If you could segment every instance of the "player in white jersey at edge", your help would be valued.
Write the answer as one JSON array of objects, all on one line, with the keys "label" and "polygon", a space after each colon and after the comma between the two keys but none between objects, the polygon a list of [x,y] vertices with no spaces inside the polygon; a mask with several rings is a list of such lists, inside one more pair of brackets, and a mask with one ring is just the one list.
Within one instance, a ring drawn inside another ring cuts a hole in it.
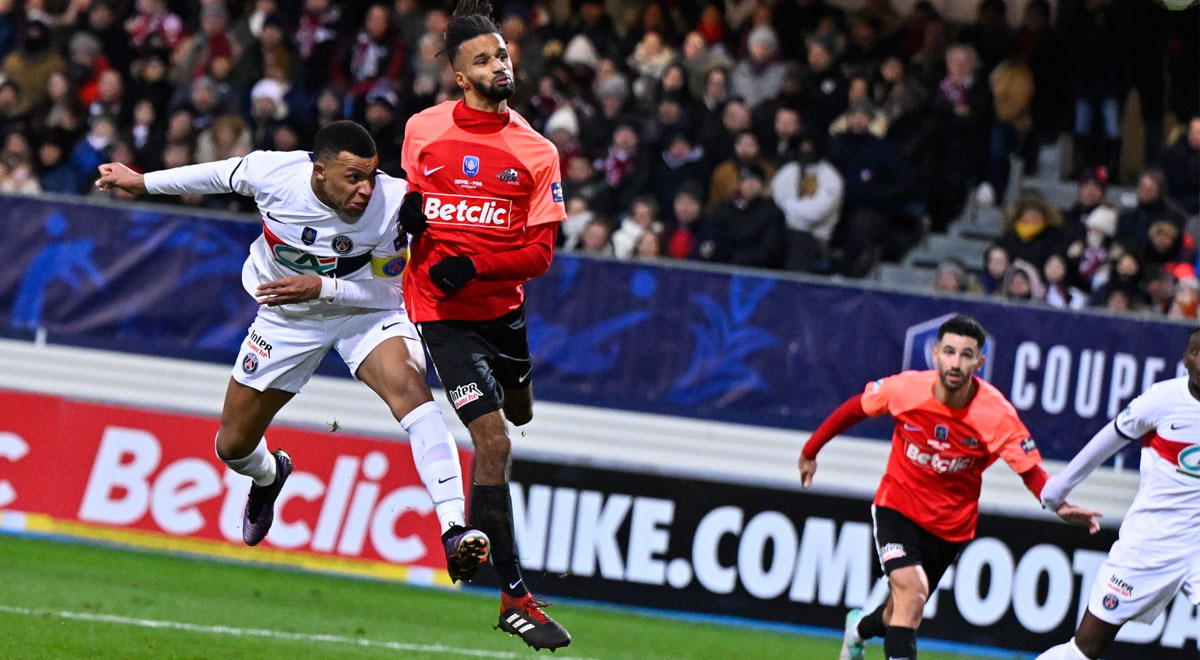
[{"label": "player in white jersey at edge", "polygon": [[1038,660],[1096,660],[1111,646],[1123,624],[1131,620],[1150,624],[1181,591],[1200,606],[1200,424],[1200,327],[1190,332],[1182,360],[1188,375],[1157,383],[1131,402],[1115,419],[1098,432],[1061,473],[1049,479],[1041,493],[1044,505],[1054,511],[1071,490],[1097,467],[1131,441],[1143,439],[1139,489],[1122,522],[1118,538],[1096,576],[1087,608],[1073,638],[1038,655]]},{"label": "player in white jersey at edge", "polygon": [[490,542],[482,532],[465,526],[463,485],[456,447],[425,379],[424,349],[403,307],[400,276],[407,262],[407,238],[397,221],[401,214],[422,214],[420,192],[408,193],[407,182],[378,171],[377,147],[367,131],[352,121],[337,121],[322,128],[315,137],[313,153],[255,151],[243,157],[140,174],[116,162],[100,165],[99,189],[118,188],[132,194],[219,194],[232,192],[253,197],[262,216],[263,232],[253,243],[242,273],[243,286],[260,304],[229,381],[215,443],[217,456],[234,471],[253,478],[243,519],[243,542],[254,546],[264,539],[274,519],[274,503],[293,468],[291,457],[281,448],[269,453],[263,434],[279,410],[301,389],[330,348],[337,350],[353,374],[381,397],[408,434],[415,463],[440,519],[450,578],[468,580],[488,557]]}]

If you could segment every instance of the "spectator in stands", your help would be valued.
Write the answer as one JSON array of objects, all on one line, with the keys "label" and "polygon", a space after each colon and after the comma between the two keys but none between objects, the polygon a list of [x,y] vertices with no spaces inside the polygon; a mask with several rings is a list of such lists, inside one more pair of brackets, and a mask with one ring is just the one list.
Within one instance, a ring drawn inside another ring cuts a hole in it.
[{"label": "spectator in stands", "polygon": [[1149,267],[1144,286],[1144,291],[1148,310],[1158,314],[1166,315],[1171,308],[1173,302],[1176,284],[1176,280],[1170,270],[1157,266]]},{"label": "spectator in stands", "polygon": [[733,156],[734,137],[739,133],[752,129],[752,116],[747,106],[741,99],[733,98],[724,105],[719,116],[719,121],[712,117],[701,127],[700,142],[704,147],[709,158],[715,162],[722,162]]},{"label": "spectator in stands", "polygon": [[828,161],[839,171],[844,183],[843,211],[834,235],[834,247],[840,249],[841,272],[852,277],[862,277],[868,274],[882,256],[897,260],[919,239],[920,227],[904,210],[913,190],[910,171],[892,144],[871,134],[869,128],[874,112],[869,103],[860,100],[851,107],[848,133],[831,138],[827,155]]},{"label": "spectator in stands", "polygon": [[18,84],[10,80],[2,80],[0,84],[0,118],[6,131],[23,132],[29,130],[30,120],[30,113],[25,110],[23,106],[21,89]]},{"label": "spectator in stands", "polygon": [[840,50],[837,36],[833,34],[822,34],[811,37],[807,44],[807,75],[803,88],[803,105],[805,129],[821,135],[827,132],[830,125],[847,107],[847,82],[838,65]]},{"label": "spectator in stands", "polygon": [[1136,255],[1121,249],[1115,258],[1110,260],[1105,281],[1094,291],[1089,305],[1121,310],[1139,309],[1145,302],[1142,286],[1143,282],[1143,265]]},{"label": "spectator in stands", "polygon": [[1006,271],[1000,291],[1004,298],[1016,300],[1043,301],[1045,297],[1045,288],[1037,269],[1034,265],[1021,259],[1015,259]]},{"label": "spectator in stands", "polygon": [[795,271],[824,271],[828,262],[828,250],[841,210],[844,187],[843,179],[836,168],[823,158],[820,139],[810,134],[800,137],[796,160],[783,166],[773,179],[771,185],[772,197],[784,215],[787,227],[787,239],[785,268]]},{"label": "spectator in stands", "polygon": [[209,3],[202,6],[200,12],[200,31],[191,37],[181,49],[183,52],[176,57],[177,66],[175,78],[184,82],[193,81],[208,74],[213,63],[217,58],[231,59],[233,55],[233,47],[229,37],[229,17],[225,5],[218,3]]},{"label": "spectator in stands", "polygon": [[69,136],[63,135],[60,131],[53,134],[47,135],[38,149],[39,179],[42,190],[46,192],[65,194],[79,194],[83,191],[86,181],[66,159]]},{"label": "spectator in stands", "polygon": [[965,45],[955,45],[948,49],[945,56],[947,73],[939,84],[933,107],[940,147],[938,163],[940,177],[930,196],[929,209],[935,231],[942,231],[959,215],[969,189],[982,181],[987,161],[987,144],[992,122],[992,98],[986,81],[978,72],[978,59],[973,48]]},{"label": "spectator in stands", "polygon": [[[100,74],[112,70],[107,58],[103,55],[103,46],[98,38],[87,32],[75,32],[68,42],[68,58],[67,76],[77,90],[80,101],[85,105],[90,105],[99,95]],[[113,71],[119,75],[121,72]]]},{"label": "spectator in stands", "polygon": [[1196,259],[1196,247],[1189,238],[1184,235],[1180,227],[1167,220],[1154,220],[1142,242],[1142,262],[1148,267],[1156,267],[1171,270],[1182,264],[1194,264]]},{"label": "spectator in stands", "polygon": [[1003,61],[994,68],[989,76],[995,121],[991,129],[989,141],[987,175],[980,202],[1003,201],[1008,186],[1011,156],[1016,155],[1020,156],[1026,170],[1035,170],[1038,153],[1038,143],[1033,130],[1032,104],[1035,93],[1033,73],[1023,61],[1017,58],[1011,58]]},{"label": "spectator in stands", "polygon": [[742,168],[739,174],[738,191],[732,199],[719,205],[713,210],[706,237],[700,251],[702,255],[713,261],[735,265],[763,268],[781,268],[784,262],[785,222],[782,213],[769,198],[764,197],[765,173],[761,168],[750,165]]},{"label": "spectator in stands", "polygon": [[699,186],[690,183],[682,186],[677,190],[672,206],[673,216],[668,230],[664,232],[665,238],[665,255],[678,259],[689,259],[696,258],[702,228],[704,223],[702,194]]},{"label": "spectator in stands", "polygon": [[[1085,232],[1084,221],[1092,211],[1101,206],[1107,204],[1106,195],[1109,176],[1108,170],[1102,166],[1093,166],[1084,169],[1078,180],[1077,199],[1072,207],[1063,211],[1063,226],[1065,234],[1072,240],[1082,239]],[[1115,225],[1112,233],[1115,234]]]},{"label": "spectator in stands", "polygon": [[[847,95],[850,103],[861,101],[872,104],[875,109],[869,131],[878,137],[885,139],[888,135],[888,118],[876,107],[871,94],[871,82],[866,76],[854,76],[849,80]],[[829,134],[838,135],[844,133],[848,130],[849,118],[849,111],[836,118],[829,126]]]},{"label": "spectator in stands", "polygon": [[1006,230],[998,242],[1008,250],[1015,260],[1022,260],[1032,265],[1035,269],[1040,270],[1049,256],[1064,247],[1064,239],[1061,227],[1062,222],[1060,212],[1037,191],[1032,189],[1023,190],[1015,203],[1010,208],[1007,216]]},{"label": "spectator in stands", "polygon": [[639,120],[629,108],[629,86],[624,76],[616,75],[595,85],[593,90],[599,104],[599,114],[592,119],[594,129],[583,133],[584,148],[590,152],[603,151],[619,126],[639,124]]},{"label": "spectator in stands", "polygon": [[212,162],[229,158],[243,156],[254,150],[249,128],[240,115],[226,114],[216,119],[211,127],[198,134],[195,158],[198,163]]},{"label": "spectator in stands", "polygon": [[768,149],[765,155],[775,168],[796,159],[796,142],[802,131],[803,127],[799,111],[790,107],[778,107],[774,115],[773,122],[773,130],[767,142]]},{"label": "spectator in stands", "polygon": [[971,275],[960,258],[951,256],[942,260],[937,266],[933,287],[935,291],[957,293],[976,293],[981,291],[980,286]]},{"label": "spectator in stands", "polygon": [[628,213],[623,216],[617,229],[611,236],[611,241],[614,255],[621,259],[627,259],[632,257],[639,241],[645,232],[661,232],[663,227],[658,217],[659,206],[655,197],[650,195],[643,195],[634,200]]},{"label": "spectator in stands", "polygon": [[977,6],[976,22],[965,29],[960,38],[963,42],[970,44],[979,55],[981,65],[980,70],[981,75],[987,76],[1007,57],[1016,49],[1015,39],[1006,21],[1006,8],[1004,0],[982,0]]},{"label": "spectator in stands", "polygon": [[632,85],[634,96],[646,103],[650,102],[658,80],[675,60],[675,52],[665,41],[662,35],[656,31],[647,31],[642,36],[627,61],[630,68],[636,76]]},{"label": "spectator in stands", "polygon": [[999,295],[1005,274],[1012,262],[1011,256],[1006,248],[998,244],[993,244],[985,250],[983,257],[984,269],[979,280],[984,293]]},{"label": "spectator in stands", "polygon": [[87,117],[93,117],[107,115],[118,118],[124,122],[129,113],[126,105],[124,80],[119,72],[109,69],[100,74],[94,100],[87,106]]},{"label": "spectator in stands", "polygon": [[155,108],[164,111],[169,104],[174,92],[173,88],[168,79],[167,54],[156,51],[147,54],[133,63],[130,90],[130,98],[137,100],[149,100]]},{"label": "spectator in stands", "polygon": [[126,22],[125,27],[132,45],[139,47],[156,37],[160,38],[167,48],[173,50],[187,35],[183,21],[178,15],[170,11],[165,0],[137,0],[137,14]]},{"label": "spectator in stands", "polygon": [[41,111],[46,97],[46,80],[54,72],[67,72],[67,62],[59,53],[51,48],[51,39],[49,30],[43,22],[31,21],[26,26],[22,37],[17,48],[6,56],[0,69],[5,80],[13,82],[20,93],[19,102],[13,114],[20,115]]},{"label": "spectator in stands", "polygon": [[[113,68],[123,72],[128,72],[135,57],[135,51],[129,40],[128,36],[119,20],[112,0],[97,0],[88,7],[86,17],[79,22],[79,30],[84,31],[96,37],[103,46],[103,53]],[[0,53],[5,49],[0,48]]]},{"label": "spectator in stands", "polygon": [[1183,320],[1196,320],[1200,306],[1200,281],[1194,276],[1183,278],[1178,282],[1170,308],[1167,314],[1168,318]]},{"label": "spectator in stands", "polygon": [[606,221],[596,217],[585,226],[577,251],[588,254],[606,256],[612,256],[613,250],[611,239],[612,230]]},{"label": "spectator in stands", "polygon": [[1172,199],[1176,200],[1186,213],[1193,216],[1200,212],[1200,116],[1195,116],[1188,123],[1186,129],[1172,145],[1163,152],[1162,165],[1167,184],[1167,190]]},{"label": "spectator in stands", "polygon": [[389,7],[382,4],[374,4],[367,11],[361,26],[353,40],[348,40],[335,57],[330,72],[331,79],[346,91],[349,97],[357,102],[363,100],[368,92],[380,82],[394,82],[400,80],[406,55],[406,47],[400,33],[391,27]]},{"label": "spectator in stands", "polygon": [[1068,257],[1064,254],[1056,252],[1048,257],[1042,268],[1042,272],[1046,286],[1045,301],[1053,307],[1059,308],[1080,309],[1086,306],[1088,298],[1086,293],[1074,284],[1076,277],[1071,271],[1071,263]]},{"label": "spectator in stands", "polygon": [[[1029,67],[1033,77],[1032,122],[1036,140],[1041,144],[1056,139],[1061,125],[1065,98],[1062,64],[1061,38],[1051,23],[1051,7],[1048,0],[1030,0],[1025,6],[1021,24],[1016,34],[1017,56]],[[1034,175],[1037,170],[1037,159],[1026,163],[1026,175]]]},{"label": "spectator in stands", "polygon": [[614,131],[608,152],[597,164],[597,168],[603,176],[605,184],[598,192],[592,204],[592,208],[601,214],[613,216],[630,206],[634,198],[644,193],[650,186],[650,164],[640,157],[638,133],[631,125],[621,125]]},{"label": "spectator in stands", "polygon": [[98,169],[100,164],[110,161],[111,148],[118,137],[119,129],[116,118],[104,115],[92,118],[90,128],[85,136],[79,140],[72,150],[70,158],[72,165],[84,180],[89,183],[99,176]]},{"label": "spectator in stands", "polygon": [[676,128],[664,140],[665,147],[653,173],[654,188],[660,207],[666,208],[671,204],[679,187],[687,183],[701,185],[710,178],[710,170],[703,147],[695,145],[689,131],[685,128]]},{"label": "spectator in stands", "polygon": [[366,106],[364,117],[364,125],[375,141],[379,163],[379,169],[385,172],[398,174],[401,170],[401,152],[404,128],[397,115],[399,104],[399,96],[389,83],[381,83],[367,93],[365,100]]},{"label": "spectator in stands", "polygon": [[715,70],[726,70],[734,64],[722,47],[709,45],[704,36],[698,31],[692,31],[685,36],[681,52],[681,59],[687,78],[687,87],[697,101],[705,102],[709,111],[715,110],[715,106],[709,105],[704,97],[708,91],[707,84],[711,72]]},{"label": "spectator in stands", "polygon": [[1182,229],[1185,220],[1178,207],[1166,197],[1166,177],[1161,169],[1154,167],[1145,169],[1139,177],[1136,192],[1138,201],[1136,207],[1127,210],[1121,214],[1117,234],[1120,238],[1128,238],[1137,241],[1144,240],[1151,225],[1160,220],[1164,220]]},{"label": "spectator in stands", "polygon": [[775,168],[761,153],[758,139],[754,133],[747,130],[737,134],[733,142],[734,148],[732,158],[720,163],[713,171],[709,186],[708,204],[712,206],[728,200],[734,196],[741,167],[745,165],[754,165],[762,169],[769,178],[775,174]]},{"label": "spectator in stands", "polygon": [[655,231],[645,231],[639,239],[632,256],[633,259],[656,259],[663,256],[662,249],[662,238],[660,233]]},{"label": "spectator in stands", "polygon": [[326,70],[325,63],[332,62],[337,52],[339,34],[342,29],[342,7],[331,0],[304,0],[295,36],[298,55],[303,64],[304,84],[311,91],[317,91],[326,81]]},{"label": "spectator in stands", "polygon": [[741,59],[734,68],[730,77],[732,94],[744,100],[748,107],[752,109],[764,101],[775,98],[782,88],[786,71],[785,64],[778,58],[779,42],[775,31],[767,25],[761,25],[752,29],[747,38],[747,56]]},{"label": "spectator in stands", "polygon": [[1128,25],[1121,14],[1126,10],[1122,3],[1103,1],[1062,6],[1059,19],[1060,31],[1068,40],[1064,47],[1068,60],[1067,65],[1074,82],[1074,148],[1073,161],[1076,172],[1089,165],[1102,164],[1115,173],[1118,162],[1120,130],[1120,102],[1128,83],[1130,51],[1112,45],[1129,43]]},{"label": "spectator in stands", "polygon": [[274,129],[284,121],[288,114],[288,107],[284,99],[284,87],[279,82],[269,78],[264,78],[255,84],[251,92],[251,117],[253,132],[253,140],[256,149],[274,149],[272,136]]},{"label": "spectator in stands", "polygon": [[725,67],[716,67],[707,71],[699,98],[700,103],[707,112],[714,114],[719,114],[723,106],[729,99],[729,69]]},{"label": "spectator in stands", "polygon": [[1118,219],[1117,212],[1110,206],[1099,206],[1090,212],[1083,223],[1083,236],[1071,242],[1067,250],[1067,254],[1077,272],[1091,291],[1095,289],[1103,282],[1097,281],[1109,259],[1112,241],[1116,233]]}]

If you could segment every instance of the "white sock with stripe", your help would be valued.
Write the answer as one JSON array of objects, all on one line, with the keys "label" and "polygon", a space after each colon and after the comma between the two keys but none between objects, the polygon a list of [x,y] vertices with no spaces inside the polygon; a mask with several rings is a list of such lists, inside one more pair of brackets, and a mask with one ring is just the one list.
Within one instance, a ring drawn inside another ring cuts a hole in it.
[{"label": "white sock with stripe", "polygon": [[264,437],[250,454],[241,458],[233,459],[222,459],[225,464],[236,473],[251,477],[258,486],[263,487],[268,486],[274,482],[276,478],[277,464],[274,456],[270,454]]},{"label": "white sock with stripe", "polygon": [[457,449],[438,405],[431,401],[419,406],[407,414],[400,423],[408,435],[415,465],[432,501],[443,533],[455,524],[466,525],[464,492]]}]

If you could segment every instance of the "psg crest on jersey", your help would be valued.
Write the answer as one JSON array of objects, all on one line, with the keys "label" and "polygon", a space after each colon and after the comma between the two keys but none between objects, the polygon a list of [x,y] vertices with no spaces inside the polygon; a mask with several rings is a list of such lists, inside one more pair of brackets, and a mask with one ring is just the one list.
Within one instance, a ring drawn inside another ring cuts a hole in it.
[{"label": "psg crest on jersey", "polygon": [[315,242],[316,236],[316,230],[311,227],[307,227],[302,231],[301,240],[305,246],[310,246]]},{"label": "psg crest on jersey", "polygon": [[348,236],[341,234],[334,236],[331,242],[332,249],[339,255],[344,255],[350,252],[353,248],[353,241]]},{"label": "psg crest on jersey", "polygon": [[257,370],[259,363],[257,356],[252,353],[247,353],[242,360],[241,367],[245,374],[252,374]]},{"label": "psg crest on jersey", "polygon": [[464,156],[463,161],[463,171],[466,176],[473,177],[477,175],[479,171],[480,163],[478,156]]}]

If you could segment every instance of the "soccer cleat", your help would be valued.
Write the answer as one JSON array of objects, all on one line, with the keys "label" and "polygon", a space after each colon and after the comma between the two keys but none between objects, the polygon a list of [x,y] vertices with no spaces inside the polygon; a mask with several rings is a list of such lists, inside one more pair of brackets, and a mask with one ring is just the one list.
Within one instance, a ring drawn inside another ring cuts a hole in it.
[{"label": "soccer cleat", "polygon": [[447,569],[452,582],[472,580],[479,566],[488,560],[490,552],[490,542],[485,533],[473,528],[453,525],[442,535],[447,561]]},{"label": "soccer cleat", "polygon": [[865,654],[865,642],[860,637],[857,629],[859,622],[864,615],[861,609],[852,609],[847,614],[842,648],[838,660],[864,660]]},{"label": "soccer cleat", "polygon": [[569,645],[571,641],[569,633],[559,624],[544,613],[541,608],[548,606],[547,602],[528,594],[520,598],[514,598],[501,593],[501,613],[497,628],[512,635],[518,636],[528,645],[536,650],[547,649],[553,650]]},{"label": "soccer cleat", "polygon": [[284,484],[293,470],[293,463],[289,455],[283,449],[277,449],[271,453],[276,461],[277,470],[275,481],[270,485],[263,487],[252,484],[244,512],[242,530],[243,540],[247,545],[255,546],[265,538],[273,522],[274,514],[274,504]]}]

